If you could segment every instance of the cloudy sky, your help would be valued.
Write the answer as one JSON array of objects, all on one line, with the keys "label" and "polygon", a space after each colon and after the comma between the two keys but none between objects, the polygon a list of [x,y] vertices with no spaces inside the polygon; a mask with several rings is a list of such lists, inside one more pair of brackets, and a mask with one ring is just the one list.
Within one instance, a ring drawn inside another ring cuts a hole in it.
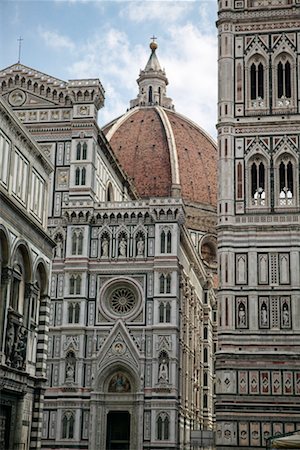
[{"label": "cloudy sky", "polygon": [[157,0],[134,0],[130,1],[114,0],[105,1],[73,0],[20,0],[2,0],[0,16],[0,67],[4,68],[18,61],[18,37],[22,37],[21,63],[63,80],[82,78],[100,78],[106,92],[105,107],[99,112],[99,124],[103,125],[126,111],[129,105],[129,101],[137,95],[136,81],[140,69],[144,67],[150,54],[149,45],[151,36],[156,35],[158,46],[157,55],[169,78],[168,96],[172,97],[177,111],[195,121],[215,137],[217,89],[217,46],[215,25],[217,4],[217,0],[191,0],[187,1]]}]

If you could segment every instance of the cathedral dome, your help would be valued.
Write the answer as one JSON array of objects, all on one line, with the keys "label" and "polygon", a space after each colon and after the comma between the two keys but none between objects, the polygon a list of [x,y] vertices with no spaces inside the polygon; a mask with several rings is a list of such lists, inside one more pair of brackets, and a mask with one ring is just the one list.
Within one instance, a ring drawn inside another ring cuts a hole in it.
[{"label": "cathedral dome", "polygon": [[144,198],[149,197],[171,197],[181,196],[188,203],[198,203],[216,206],[217,188],[217,153],[216,144],[210,136],[192,121],[174,111],[172,100],[166,96],[166,87],[168,83],[165,73],[161,68],[156,53],[157,44],[150,43],[151,54],[146,66],[138,78],[139,92],[138,97],[130,102],[131,107],[125,114],[106,125],[103,130],[117,157],[123,167],[132,180],[140,196]]}]

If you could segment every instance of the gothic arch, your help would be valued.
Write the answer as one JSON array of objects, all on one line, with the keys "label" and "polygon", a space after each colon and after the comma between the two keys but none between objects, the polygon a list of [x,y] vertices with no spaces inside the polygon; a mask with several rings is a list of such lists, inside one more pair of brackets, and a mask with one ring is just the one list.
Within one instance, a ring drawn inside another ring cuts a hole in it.
[{"label": "gothic arch", "polygon": [[277,206],[288,206],[288,207],[296,205],[295,199],[297,199],[298,187],[298,159],[290,149],[282,148],[280,152],[276,156],[274,160],[274,182],[275,204]]},{"label": "gothic arch", "polygon": [[[134,368],[124,361],[117,361],[110,364],[105,365],[102,370],[98,372],[95,384],[95,387],[97,391],[108,393],[110,384],[114,375],[117,375],[118,373],[123,374],[128,380],[130,384],[130,393],[134,393],[140,390],[140,376],[138,372],[134,370]],[[115,393],[118,395],[118,392]]]},{"label": "gothic arch", "polygon": [[248,207],[266,207],[269,205],[270,187],[269,188],[270,178],[269,174],[270,168],[270,158],[262,148],[256,145],[246,159],[245,176],[246,195]]},{"label": "gothic arch", "polygon": [[273,103],[275,108],[283,109],[290,108],[296,104],[297,81],[296,76],[296,63],[294,55],[286,45],[283,50],[280,46],[273,57],[272,71],[273,89]]},{"label": "gothic arch", "polygon": [[268,106],[269,100],[269,88],[268,65],[268,59],[266,54],[260,50],[260,52],[256,52],[253,54],[249,55],[245,62],[245,76],[246,88],[247,108],[254,109],[264,109]]}]

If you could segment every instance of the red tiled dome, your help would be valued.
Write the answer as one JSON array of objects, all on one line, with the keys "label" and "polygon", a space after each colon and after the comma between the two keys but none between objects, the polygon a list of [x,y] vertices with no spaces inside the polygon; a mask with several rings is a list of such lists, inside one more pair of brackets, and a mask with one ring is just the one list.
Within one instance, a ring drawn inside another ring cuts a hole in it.
[{"label": "red tiled dome", "polygon": [[181,187],[181,195],[185,201],[216,206],[217,192],[217,151],[215,143],[203,130],[190,120],[172,110],[158,106],[137,106],[119,118],[104,127],[104,132],[121,164],[133,181],[138,192],[141,197],[167,197],[178,194],[178,188]]}]

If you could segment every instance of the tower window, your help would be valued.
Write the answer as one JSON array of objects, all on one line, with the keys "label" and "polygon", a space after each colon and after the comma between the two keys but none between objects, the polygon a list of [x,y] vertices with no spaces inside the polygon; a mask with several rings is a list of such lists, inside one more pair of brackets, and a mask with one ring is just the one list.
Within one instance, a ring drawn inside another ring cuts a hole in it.
[{"label": "tower window", "polygon": [[293,166],[292,161],[285,156],[280,162],[278,171],[279,175],[279,206],[289,206],[294,204],[293,198],[294,196],[294,187]]},{"label": "tower window", "polygon": [[[264,97],[264,67],[262,63],[257,64],[253,63],[251,66],[250,71],[250,96],[251,100],[258,100],[256,99],[262,100]],[[255,104],[251,105],[255,107]]]},{"label": "tower window", "polygon": [[291,98],[291,69],[290,62],[283,63],[280,61],[277,66],[277,91],[278,97],[279,99],[284,98]]},{"label": "tower window", "polygon": [[265,205],[265,168],[264,163],[258,160],[252,163],[251,168],[251,196],[253,205]]}]

